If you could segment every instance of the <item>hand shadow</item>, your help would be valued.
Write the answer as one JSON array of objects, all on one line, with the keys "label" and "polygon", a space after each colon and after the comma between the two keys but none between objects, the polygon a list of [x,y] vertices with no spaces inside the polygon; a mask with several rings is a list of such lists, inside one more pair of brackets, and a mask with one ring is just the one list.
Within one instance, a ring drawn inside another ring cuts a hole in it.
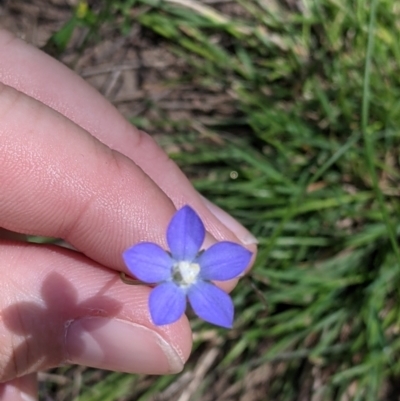
[{"label": "hand shadow", "polygon": [[[106,290],[118,280],[117,274],[94,296],[80,303],[78,301],[78,293],[75,287],[64,277],[60,273],[52,272],[46,277],[41,288],[41,302],[18,302],[8,307],[1,312],[2,318],[7,328],[22,341],[13,349],[11,357],[4,369],[15,376],[20,376],[26,373],[60,365],[66,358],[64,345],[66,328],[71,321],[84,317],[91,317],[91,316],[112,318],[118,314],[122,307],[121,303],[112,298],[102,295]],[[84,343],[79,341],[76,345],[79,353],[80,347],[84,352]],[[109,319],[104,319],[104,323],[100,318],[97,328],[106,323]],[[45,322],[41,326],[40,322]]]}]

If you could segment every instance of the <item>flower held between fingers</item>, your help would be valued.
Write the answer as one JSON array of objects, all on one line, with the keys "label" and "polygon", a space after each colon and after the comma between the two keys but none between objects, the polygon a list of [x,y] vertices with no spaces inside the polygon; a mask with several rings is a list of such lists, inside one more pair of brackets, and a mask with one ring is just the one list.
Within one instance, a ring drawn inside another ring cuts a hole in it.
[{"label": "flower held between fingers", "polygon": [[144,283],[153,284],[159,284],[151,291],[149,299],[149,308],[153,322],[157,325],[163,325],[172,323],[178,320],[185,311],[187,297],[196,315],[211,323],[228,328],[232,327],[234,314],[234,310],[232,301],[228,294],[210,282],[211,280],[226,281],[234,278],[243,273],[251,258],[252,253],[242,246],[233,242],[223,241],[213,245],[205,251],[200,251],[205,237],[205,227],[198,215],[190,206],[185,206],[174,214],[167,230],[167,242],[170,249],[170,254],[156,244],[148,242],[140,243],[130,248],[123,253],[123,257],[128,268],[132,274]]}]

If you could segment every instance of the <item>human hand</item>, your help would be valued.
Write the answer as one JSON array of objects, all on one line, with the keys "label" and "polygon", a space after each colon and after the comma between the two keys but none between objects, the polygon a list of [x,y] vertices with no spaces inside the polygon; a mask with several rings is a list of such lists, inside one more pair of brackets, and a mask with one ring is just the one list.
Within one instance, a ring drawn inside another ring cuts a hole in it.
[{"label": "human hand", "polygon": [[[143,286],[126,286],[119,278],[119,271],[127,272],[121,256],[124,250],[141,241],[151,241],[165,247],[165,230],[177,207],[189,203],[202,218],[207,229],[206,247],[217,240],[239,242],[255,253],[255,239],[231,217],[200,197],[179,169],[148,135],[132,127],[103,97],[66,67],[6,32],[0,30],[0,226],[13,232],[62,238],[79,252],[54,246],[30,244],[9,239],[15,234],[2,230],[0,242],[2,289],[0,296],[0,361],[1,399],[17,401],[36,398],[35,372],[67,363],[73,363],[119,371],[155,374],[175,373],[181,370],[190,353],[191,345],[191,331],[186,317],[171,325],[157,327],[152,324],[148,310],[149,287]],[[228,291],[234,287],[236,280],[231,280],[222,287]]]}]

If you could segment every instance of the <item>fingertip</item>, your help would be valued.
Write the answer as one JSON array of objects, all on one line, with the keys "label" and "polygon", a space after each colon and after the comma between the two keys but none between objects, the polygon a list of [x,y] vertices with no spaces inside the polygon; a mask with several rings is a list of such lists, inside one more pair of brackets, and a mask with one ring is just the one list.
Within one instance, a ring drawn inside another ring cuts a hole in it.
[{"label": "fingertip", "polygon": [[175,341],[158,333],[153,329],[143,325],[120,319],[111,319],[100,317],[87,317],[73,322],[69,327],[66,337],[66,347],[68,354],[68,362],[99,368],[129,373],[162,374],[178,373],[182,370],[187,357],[186,353],[170,343]]},{"label": "fingertip", "polygon": [[200,196],[204,204],[214,217],[215,216],[219,221],[219,222],[227,228],[235,235],[242,245],[249,247],[255,248],[254,245],[258,245],[258,241],[256,237],[240,223],[228,213],[213,203],[203,196]]},{"label": "fingertip", "polygon": [[[191,328],[185,315],[172,325],[156,326],[152,323],[148,307],[151,288],[144,286],[130,286],[123,283],[114,271],[101,267],[80,254],[52,246],[39,246],[2,241],[0,251],[5,269],[9,273],[8,282],[18,283],[18,293],[9,285],[4,288],[0,297],[2,316],[0,331],[8,352],[0,356],[0,379],[7,380],[24,373],[51,368],[66,363],[80,364],[98,368],[132,373],[169,374],[181,371],[190,354],[192,343]],[[31,266],[41,266],[32,270]]]}]

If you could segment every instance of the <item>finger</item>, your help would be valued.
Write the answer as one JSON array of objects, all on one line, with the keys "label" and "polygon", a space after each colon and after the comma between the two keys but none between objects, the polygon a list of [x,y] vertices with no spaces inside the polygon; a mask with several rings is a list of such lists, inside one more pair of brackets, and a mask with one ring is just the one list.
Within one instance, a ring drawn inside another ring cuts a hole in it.
[{"label": "finger", "polygon": [[185,316],[172,325],[156,327],[151,323],[147,305],[150,289],[142,286],[129,286],[123,283],[116,272],[101,267],[80,254],[60,248],[8,242],[0,242],[2,282],[9,284],[2,288],[0,295],[0,380],[5,381],[37,371],[68,363],[75,363],[105,369],[134,373],[162,374],[175,373],[181,370],[190,353],[191,345],[190,327]]},{"label": "finger", "polygon": [[0,168],[0,220],[3,227],[17,232],[63,238],[86,255],[106,266],[127,271],[121,256],[123,251],[136,242],[149,241],[165,246],[165,230],[175,210],[169,199],[149,177],[133,162],[121,154],[110,149],[63,116],[39,102],[7,86],[0,84],[0,141],[1,145]]},{"label": "finger", "polygon": [[111,150],[61,115],[40,103],[0,83],[0,141],[1,145],[0,162],[0,186],[2,190],[0,196],[0,207],[1,225],[6,229],[24,233],[64,238],[82,252],[105,265],[124,270],[121,252],[134,243],[144,240],[165,244],[165,228],[175,210],[169,199],[139,167],[122,155]]},{"label": "finger", "polygon": [[25,376],[14,379],[4,383],[0,383],[0,397],[2,401],[32,401],[37,400],[37,383],[36,372]]},{"label": "finger", "polygon": [[173,202],[176,208],[188,203],[195,208],[205,223],[207,229],[217,240],[228,240],[241,242],[254,252],[256,240],[246,229],[230,216],[201,198],[181,171],[154,142],[151,137],[133,127],[96,91],[71,71],[50,57],[4,31],[0,31],[0,81],[9,85],[37,99],[63,114],[111,148],[131,158],[163,191]]}]

